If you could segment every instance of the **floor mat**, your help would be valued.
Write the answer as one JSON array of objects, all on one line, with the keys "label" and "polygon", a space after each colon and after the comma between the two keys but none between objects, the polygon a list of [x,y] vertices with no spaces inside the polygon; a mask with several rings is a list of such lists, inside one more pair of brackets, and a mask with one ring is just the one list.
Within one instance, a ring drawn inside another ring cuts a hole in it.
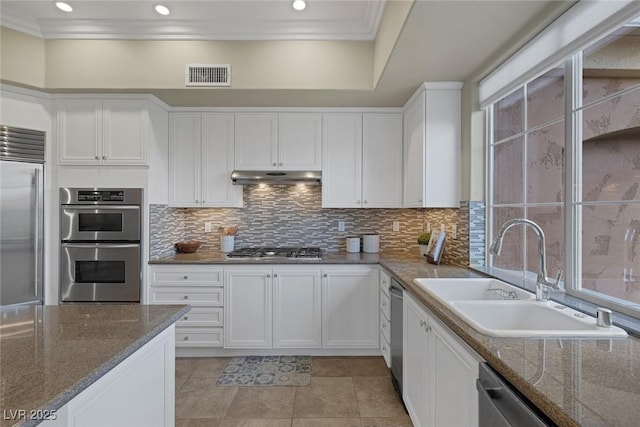
[{"label": "floor mat", "polygon": [[310,384],[312,365],[311,356],[247,356],[245,357],[236,357],[232,358],[226,368],[218,378],[216,384],[220,386],[304,386]]}]

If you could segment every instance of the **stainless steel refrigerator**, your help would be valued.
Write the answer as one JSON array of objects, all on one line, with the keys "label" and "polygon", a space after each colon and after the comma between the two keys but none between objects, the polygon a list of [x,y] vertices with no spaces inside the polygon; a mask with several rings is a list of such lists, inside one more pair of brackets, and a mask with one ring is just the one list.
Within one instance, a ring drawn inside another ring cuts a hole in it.
[{"label": "stainless steel refrigerator", "polygon": [[43,185],[45,132],[0,125],[0,305],[6,305],[28,303],[43,303],[43,272],[44,262],[43,235],[44,231],[43,218]]}]

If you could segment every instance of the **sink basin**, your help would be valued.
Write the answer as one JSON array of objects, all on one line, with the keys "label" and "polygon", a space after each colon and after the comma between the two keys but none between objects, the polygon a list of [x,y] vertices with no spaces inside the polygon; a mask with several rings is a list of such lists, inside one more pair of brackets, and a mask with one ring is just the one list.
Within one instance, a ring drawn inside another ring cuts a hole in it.
[{"label": "sink basin", "polygon": [[595,318],[552,301],[541,302],[543,301],[527,300],[529,301],[456,301],[451,303],[452,308],[475,329],[482,333],[492,336],[509,337],[626,337],[627,333],[623,329],[613,326],[609,328],[597,326]]},{"label": "sink basin", "polygon": [[445,304],[454,301],[465,300],[486,300],[509,299],[528,300],[536,298],[534,294],[496,279],[486,278],[480,278],[458,279],[451,278],[449,279],[414,279],[414,283],[421,287],[432,296]]},{"label": "sink basin", "polygon": [[551,301],[536,301],[534,294],[496,279],[484,278],[470,279],[415,279],[414,283],[422,288],[431,296],[449,308],[480,333],[496,337],[588,337],[597,338],[626,337],[627,333],[623,329],[613,326],[609,328],[597,326],[595,318],[572,309],[564,305]]}]

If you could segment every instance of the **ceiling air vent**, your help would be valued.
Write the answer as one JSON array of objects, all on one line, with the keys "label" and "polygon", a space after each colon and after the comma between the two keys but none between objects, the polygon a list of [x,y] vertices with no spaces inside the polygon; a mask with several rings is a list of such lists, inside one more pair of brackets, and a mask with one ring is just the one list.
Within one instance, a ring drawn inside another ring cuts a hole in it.
[{"label": "ceiling air vent", "polygon": [[186,69],[186,86],[209,87],[231,86],[231,68],[230,64],[187,64]]}]

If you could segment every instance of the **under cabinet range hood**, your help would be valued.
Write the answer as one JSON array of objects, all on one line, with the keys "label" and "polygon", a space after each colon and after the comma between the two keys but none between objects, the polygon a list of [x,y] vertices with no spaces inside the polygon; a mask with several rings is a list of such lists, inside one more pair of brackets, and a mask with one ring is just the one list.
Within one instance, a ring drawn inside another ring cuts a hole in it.
[{"label": "under cabinet range hood", "polygon": [[310,185],[321,185],[321,171],[233,171],[231,175],[231,180],[234,185],[272,184],[287,185],[305,184]]}]

